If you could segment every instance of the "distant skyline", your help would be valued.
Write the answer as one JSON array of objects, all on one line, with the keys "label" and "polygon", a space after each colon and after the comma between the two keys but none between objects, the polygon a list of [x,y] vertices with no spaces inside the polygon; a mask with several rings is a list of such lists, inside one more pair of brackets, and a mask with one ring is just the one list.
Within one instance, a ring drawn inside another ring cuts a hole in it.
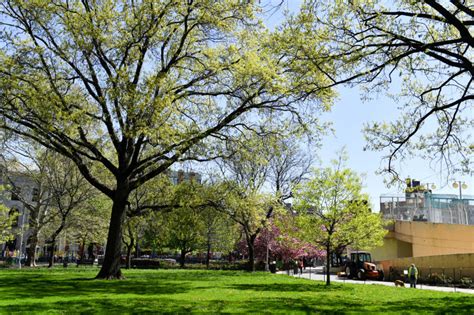
[{"label": "distant skyline", "polygon": [[[322,162],[321,166],[327,166],[330,160],[336,158],[336,152],[345,147],[348,154],[347,166],[360,174],[364,174],[364,192],[369,193],[374,211],[379,211],[379,197],[383,194],[403,194],[403,190],[398,187],[387,188],[383,181],[383,176],[375,173],[381,167],[383,153],[363,150],[365,143],[362,131],[364,123],[372,121],[391,121],[397,118],[400,112],[393,100],[383,95],[374,96],[373,100],[361,102],[360,88],[339,87],[337,90],[340,95],[336,100],[331,112],[323,115],[323,120],[333,122],[334,135],[329,135],[323,138],[321,150],[315,151]],[[418,158],[406,159],[404,163],[398,166],[397,170],[402,178],[408,177],[419,180],[423,183],[434,183],[437,187],[432,193],[453,194],[457,195],[459,190],[452,187],[452,180],[448,180],[447,174],[441,174],[430,167],[429,162]],[[474,195],[474,177],[466,175],[453,174],[448,178],[463,181],[469,186],[463,191],[463,195]],[[274,11],[271,17],[265,17],[264,21],[268,27],[273,28],[281,22],[283,13]],[[303,0],[292,0],[285,3],[284,8],[292,12],[296,12]],[[397,86],[393,84],[392,89],[396,90]],[[281,2],[273,0],[273,4]]]}]

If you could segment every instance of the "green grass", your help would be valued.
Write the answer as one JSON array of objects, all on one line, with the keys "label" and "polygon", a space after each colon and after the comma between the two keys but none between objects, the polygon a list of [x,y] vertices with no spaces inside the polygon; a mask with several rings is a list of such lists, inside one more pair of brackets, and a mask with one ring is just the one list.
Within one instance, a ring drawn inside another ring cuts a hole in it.
[{"label": "green grass", "polygon": [[72,268],[64,270],[59,268],[54,270],[40,269],[0,270],[0,313],[53,314],[96,313],[118,314],[129,313],[187,313],[191,312],[218,313],[309,313],[325,311],[334,312],[357,312],[370,311],[399,313],[406,312],[472,313],[474,309],[474,296],[460,293],[447,293],[372,285],[333,284],[328,288],[323,283],[280,275],[238,272],[178,270],[135,270],[125,271],[126,280],[114,281],[92,280],[98,269],[92,268]]}]

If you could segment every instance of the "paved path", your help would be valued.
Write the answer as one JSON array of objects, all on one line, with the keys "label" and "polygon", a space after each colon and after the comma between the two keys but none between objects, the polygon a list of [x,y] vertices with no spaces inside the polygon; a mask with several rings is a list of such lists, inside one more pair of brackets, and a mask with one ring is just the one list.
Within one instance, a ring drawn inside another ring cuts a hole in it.
[{"label": "paved path", "polygon": [[[325,275],[321,273],[321,268],[315,267],[317,268],[306,268],[303,272],[303,274],[299,274],[295,275],[290,271],[290,275],[297,277],[314,280],[326,281]],[[369,280],[364,281],[348,279],[344,277],[340,278],[335,275],[331,275],[331,282],[338,282],[356,284],[373,284],[391,286],[395,286],[394,282],[373,281]],[[417,289],[430,290],[436,291],[451,292],[460,292],[465,293],[474,294],[474,289],[470,289],[451,287],[446,287],[432,286],[417,284]],[[286,271],[279,272],[277,273],[284,274],[288,274]],[[404,284],[410,289],[409,288],[409,283]]]}]

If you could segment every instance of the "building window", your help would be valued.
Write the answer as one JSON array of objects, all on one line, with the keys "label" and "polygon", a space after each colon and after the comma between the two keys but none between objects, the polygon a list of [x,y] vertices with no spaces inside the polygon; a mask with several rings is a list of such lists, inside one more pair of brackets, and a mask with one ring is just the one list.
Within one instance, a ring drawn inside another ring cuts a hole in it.
[{"label": "building window", "polygon": [[32,201],[34,202],[38,202],[39,200],[39,189],[37,188],[33,188],[32,193]]},{"label": "building window", "polygon": [[180,183],[184,181],[184,171],[180,170],[179,169],[178,174],[177,182]]},{"label": "building window", "polygon": [[16,187],[13,187],[13,188],[11,192],[11,200],[16,201],[20,200],[21,189],[22,188],[14,186]]}]

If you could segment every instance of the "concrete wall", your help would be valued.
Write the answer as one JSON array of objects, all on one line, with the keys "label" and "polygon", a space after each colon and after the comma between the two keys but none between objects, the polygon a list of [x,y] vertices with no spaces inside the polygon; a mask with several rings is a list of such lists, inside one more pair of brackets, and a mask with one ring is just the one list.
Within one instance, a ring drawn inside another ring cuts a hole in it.
[{"label": "concrete wall", "polygon": [[413,255],[412,244],[398,240],[394,238],[385,238],[383,246],[375,248],[369,251],[372,253],[373,259],[377,261],[393,259],[404,257],[412,257]]},{"label": "concrete wall", "polygon": [[474,226],[468,225],[446,224],[423,222],[397,221],[395,223],[393,235],[394,238],[412,244],[413,254],[414,257],[468,253],[474,253]]},{"label": "concrete wall", "polygon": [[384,245],[372,250],[373,256],[377,261],[391,259],[407,257],[411,256],[416,257],[457,254],[470,253],[474,253],[474,225],[469,225],[447,224],[413,221],[395,221],[394,224],[388,227],[389,231],[384,240]]},{"label": "concrete wall", "polygon": [[435,272],[439,274],[443,273],[451,277],[455,277],[457,279],[462,276],[468,276],[474,279],[474,253],[464,254],[443,255],[419,257],[411,257],[386,260],[379,262],[383,267],[385,274],[388,275],[390,267],[392,267],[402,271],[409,268],[410,264],[414,263],[420,271],[426,275],[431,272]]}]

